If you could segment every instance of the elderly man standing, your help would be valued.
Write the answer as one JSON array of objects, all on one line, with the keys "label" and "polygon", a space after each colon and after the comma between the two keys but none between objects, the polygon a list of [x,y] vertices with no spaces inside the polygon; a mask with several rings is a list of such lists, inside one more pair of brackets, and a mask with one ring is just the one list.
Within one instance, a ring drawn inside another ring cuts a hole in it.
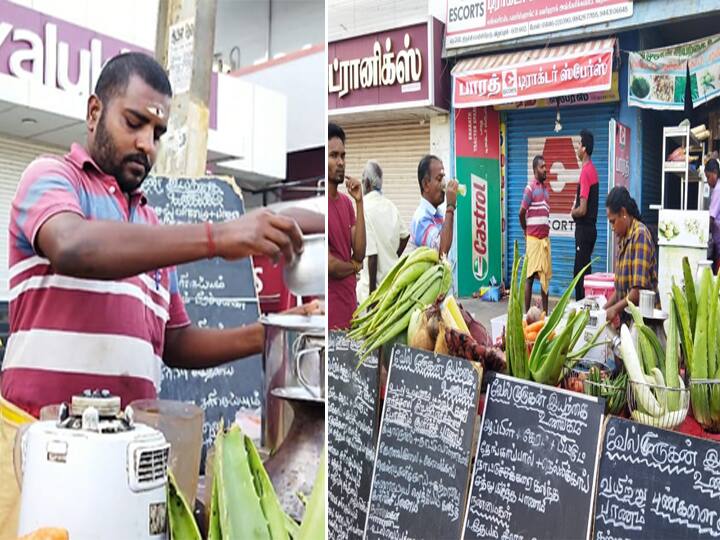
[{"label": "elderly man standing", "polygon": [[[440,250],[440,254],[447,255],[451,247],[453,239],[453,224],[459,183],[455,180],[445,183],[445,173],[442,161],[434,155],[426,155],[420,161],[418,167],[418,181],[422,198],[419,205],[414,214],[411,225],[411,232],[415,246],[425,246]],[[444,216],[439,208],[445,200],[446,210]]]},{"label": "elderly man standing", "polygon": [[409,230],[402,220],[398,210],[394,203],[382,194],[383,178],[382,169],[376,161],[370,160],[366,165],[362,175],[366,230],[366,257],[364,266],[361,272],[357,287],[357,302],[361,303],[376,289],[378,285],[396,263],[407,245],[409,238]]}]

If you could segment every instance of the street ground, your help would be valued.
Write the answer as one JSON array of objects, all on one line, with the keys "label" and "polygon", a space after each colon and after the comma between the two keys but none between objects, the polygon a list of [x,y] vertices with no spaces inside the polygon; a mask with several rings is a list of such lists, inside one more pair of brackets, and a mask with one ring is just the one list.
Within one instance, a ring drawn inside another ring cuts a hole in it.
[{"label": "street ground", "polygon": [[[503,315],[507,313],[508,305],[508,301],[507,297],[497,303],[484,301],[469,297],[457,299],[463,306],[467,310],[471,313],[473,317],[485,327],[488,332],[492,331],[490,321],[494,318]],[[559,298],[554,297],[550,297],[549,302],[550,310],[557,304]],[[533,300],[539,300],[539,295],[534,295]]]}]

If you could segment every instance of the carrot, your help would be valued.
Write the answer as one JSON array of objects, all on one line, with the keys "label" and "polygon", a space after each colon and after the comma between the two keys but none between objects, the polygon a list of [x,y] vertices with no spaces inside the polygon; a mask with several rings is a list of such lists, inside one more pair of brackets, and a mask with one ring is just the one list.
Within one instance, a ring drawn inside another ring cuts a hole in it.
[{"label": "carrot", "polygon": [[555,337],[557,332],[553,331],[548,335],[548,341],[552,341]]},{"label": "carrot", "polygon": [[534,332],[536,333],[540,331],[545,324],[545,320],[540,320],[536,322],[529,325],[527,325],[526,332],[527,333]]},{"label": "carrot", "polygon": [[536,340],[538,333],[539,332],[528,332],[526,335],[526,341],[533,342]]}]

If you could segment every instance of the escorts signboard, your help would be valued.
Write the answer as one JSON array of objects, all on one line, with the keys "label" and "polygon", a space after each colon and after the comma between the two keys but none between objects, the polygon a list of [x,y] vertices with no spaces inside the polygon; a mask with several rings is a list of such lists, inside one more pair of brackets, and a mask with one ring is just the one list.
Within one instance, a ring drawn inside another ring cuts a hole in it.
[{"label": "escorts signboard", "polygon": [[633,12],[633,0],[447,0],[447,21],[446,48],[449,49],[514,39],[601,23],[632,16]]}]

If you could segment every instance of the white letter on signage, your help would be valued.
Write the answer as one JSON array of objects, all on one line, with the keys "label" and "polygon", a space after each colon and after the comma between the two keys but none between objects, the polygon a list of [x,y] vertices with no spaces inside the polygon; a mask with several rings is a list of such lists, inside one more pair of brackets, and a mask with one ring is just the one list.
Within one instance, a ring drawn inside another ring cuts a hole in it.
[{"label": "white letter on signage", "polygon": [[67,43],[60,41],[58,47],[58,86],[62,89],[82,95],[85,95],[89,87],[90,65],[90,53],[88,50],[80,49],[79,54],[79,71],[77,81],[74,83],[70,81],[69,70],[69,47]]},{"label": "white letter on signage", "polygon": [[2,46],[5,41],[12,30],[12,28],[13,28],[11,24],[6,22],[0,22],[0,46]]},{"label": "white letter on signage", "polygon": [[[31,31],[23,29],[15,29],[13,33],[13,41],[25,41],[30,44],[30,48],[20,49],[16,51],[11,55],[9,64],[10,72],[14,75],[21,79],[35,80],[37,83],[42,84],[43,74],[43,45],[39,36]],[[29,61],[32,66],[30,70],[23,68],[22,63]]]},{"label": "white letter on signage", "polygon": [[89,96],[94,90],[95,86],[103,67],[102,58],[102,42],[95,38],[92,39],[90,48],[91,52],[91,74],[90,85],[87,90]]},{"label": "white letter on signage", "polygon": [[44,84],[52,88],[56,88],[57,49],[57,26],[48,22],[45,26],[45,75]]}]

